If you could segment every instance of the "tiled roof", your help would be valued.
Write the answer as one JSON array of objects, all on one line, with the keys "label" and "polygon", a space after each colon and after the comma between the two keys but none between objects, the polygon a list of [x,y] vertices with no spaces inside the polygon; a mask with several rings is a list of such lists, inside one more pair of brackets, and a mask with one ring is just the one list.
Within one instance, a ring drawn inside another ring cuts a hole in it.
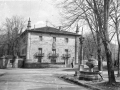
[{"label": "tiled roof", "polygon": [[23,33],[27,32],[31,32],[42,33],[47,33],[54,34],[67,35],[80,36],[80,34],[78,34],[71,32],[61,30],[51,27],[44,27],[40,28],[37,28],[29,30],[27,30],[24,32]]}]

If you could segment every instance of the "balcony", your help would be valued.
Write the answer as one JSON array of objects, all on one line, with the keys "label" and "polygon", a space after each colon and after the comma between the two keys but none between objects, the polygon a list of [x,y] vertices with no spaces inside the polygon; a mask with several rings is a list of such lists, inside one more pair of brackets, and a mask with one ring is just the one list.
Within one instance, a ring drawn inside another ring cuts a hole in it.
[{"label": "balcony", "polygon": [[39,58],[42,57],[40,58],[44,57],[44,53],[40,53],[38,52],[34,54],[35,59],[36,58]]},{"label": "balcony", "polygon": [[62,59],[66,60],[64,59],[68,59],[72,56],[69,54],[64,54],[62,55]]},{"label": "balcony", "polygon": [[48,56],[49,59],[57,59],[55,58],[59,57],[59,54],[55,53],[57,54],[49,53]]}]

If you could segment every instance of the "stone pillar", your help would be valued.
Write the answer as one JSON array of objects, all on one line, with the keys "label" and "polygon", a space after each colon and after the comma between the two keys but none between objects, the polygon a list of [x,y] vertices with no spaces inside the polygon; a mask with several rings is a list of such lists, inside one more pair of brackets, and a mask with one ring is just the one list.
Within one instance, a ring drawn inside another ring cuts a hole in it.
[{"label": "stone pillar", "polygon": [[1,62],[0,61],[1,64],[1,68],[5,68],[5,57],[4,56],[0,58]]},{"label": "stone pillar", "polygon": [[75,76],[79,76],[80,75],[80,71],[84,71],[84,67],[83,63],[82,59],[83,61],[83,48],[82,50],[83,47],[82,46],[84,38],[81,36],[82,37],[78,37],[78,44],[77,42],[78,46],[78,58],[79,56],[78,61],[78,71],[75,72]]},{"label": "stone pillar", "polygon": [[79,37],[77,35],[75,38],[75,63],[79,63]]},{"label": "stone pillar", "polygon": [[5,58],[2,58],[3,63],[3,67],[5,67]]},{"label": "stone pillar", "polygon": [[29,17],[28,25],[27,26],[27,30],[30,30],[31,28],[31,22]]},{"label": "stone pillar", "polygon": [[[31,42],[30,44],[31,40],[31,36],[29,31],[27,37],[27,46],[26,59],[25,63],[31,62],[30,57],[30,48]],[[27,30],[31,30],[31,22],[29,17],[28,25],[27,26]]]},{"label": "stone pillar", "polygon": [[30,59],[30,42],[31,36],[30,38],[30,33],[28,31],[27,40],[27,47],[26,58],[25,63],[32,61]]},{"label": "stone pillar", "polygon": [[[75,39],[75,63],[78,63],[79,65],[79,37],[81,36],[76,36]],[[76,30],[76,34],[80,33],[79,32],[79,27],[77,23]]]},{"label": "stone pillar", "polygon": [[80,41],[79,45],[80,43],[80,46],[79,51],[80,49],[79,58],[79,67],[78,67],[80,71],[83,71],[84,70],[83,59],[83,43],[84,39],[82,35],[79,39]]},{"label": "stone pillar", "polygon": [[13,65],[14,65],[14,68],[18,68],[18,59],[19,61],[18,57],[16,57]]}]

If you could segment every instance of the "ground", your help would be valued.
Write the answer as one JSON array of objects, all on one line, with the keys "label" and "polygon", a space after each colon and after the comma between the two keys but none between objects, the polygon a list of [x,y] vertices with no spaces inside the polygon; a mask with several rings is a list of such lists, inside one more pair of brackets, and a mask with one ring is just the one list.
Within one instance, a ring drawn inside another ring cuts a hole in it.
[{"label": "ground", "polygon": [[68,75],[66,74],[70,75],[76,73],[73,71],[69,71],[64,68],[49,68],[33,69],[16,69],[10,68],[12,69],[0,69],[0,74],[1,72],[0,79],[0,90],[90,90],[90,89],[80,86],[76,85],[72,83],[68,82],[65,81],[60,78],[58,78],[62,75]]},{"label": "ground", "polygon": [[[108,81],[108,75],[107,68],[107,64],[105,61],[103,64],[103,69],[102,74],[103,80],[101,81],[102,80],[98,81],[100,80],[96,81],[93,80],[93,81],[80,80],[79,77],[75,77],[74,75],[66,75],[62,76],[62,79],[66,79],[64,80],[69,81],[82,86],[92,88],[90,89],[99,90],[120,90],[120,77],[117,77],[117,72],[118,74],[117,69],[117,67],[114,68],[115,72],[114,71],[116,80],[117,83],[114,83],[111,85],[107,83]],[[69,69],[67,70],[66,68],[66,71],[75,71],[79,69],[75,68],[73,69]],[[97,67],[93,69],[96,71],[97,69]],[[84,68],[87,69],[89,68]]]}]

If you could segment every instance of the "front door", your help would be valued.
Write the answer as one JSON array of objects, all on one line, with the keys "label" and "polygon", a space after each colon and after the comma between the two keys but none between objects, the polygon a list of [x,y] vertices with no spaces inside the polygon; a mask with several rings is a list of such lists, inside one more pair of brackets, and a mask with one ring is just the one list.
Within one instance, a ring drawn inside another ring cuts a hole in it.
[{"label": "front door", "polygon": [[41,62],[41,57],[38,57],[38,62],[42,63]]},{"label": "front door", "polygon": [[42,48],[38,48],[39,52],[38,50],[38,62],[40,62],[41,64],[42,60]]},{"label": "front door", "polygon": [[65,66],[68,67],[68,65],[69,65],[67,56],[68,54],[68,49],[65,49],[66,58],[65,61]]},{"label": "front door", "polygon": [[56,49],[52,49],[53,57],[51,59],[51,63],[55,64],[56,62]]},{"label": "front door", "polygon": [[54,64],[56,63],[56,58],[52,58],[54,59],[51,59],[51,63]]},{"label": "front door", "polygon": [[68,67],[68,59],[65,59],[65,67]]}]

